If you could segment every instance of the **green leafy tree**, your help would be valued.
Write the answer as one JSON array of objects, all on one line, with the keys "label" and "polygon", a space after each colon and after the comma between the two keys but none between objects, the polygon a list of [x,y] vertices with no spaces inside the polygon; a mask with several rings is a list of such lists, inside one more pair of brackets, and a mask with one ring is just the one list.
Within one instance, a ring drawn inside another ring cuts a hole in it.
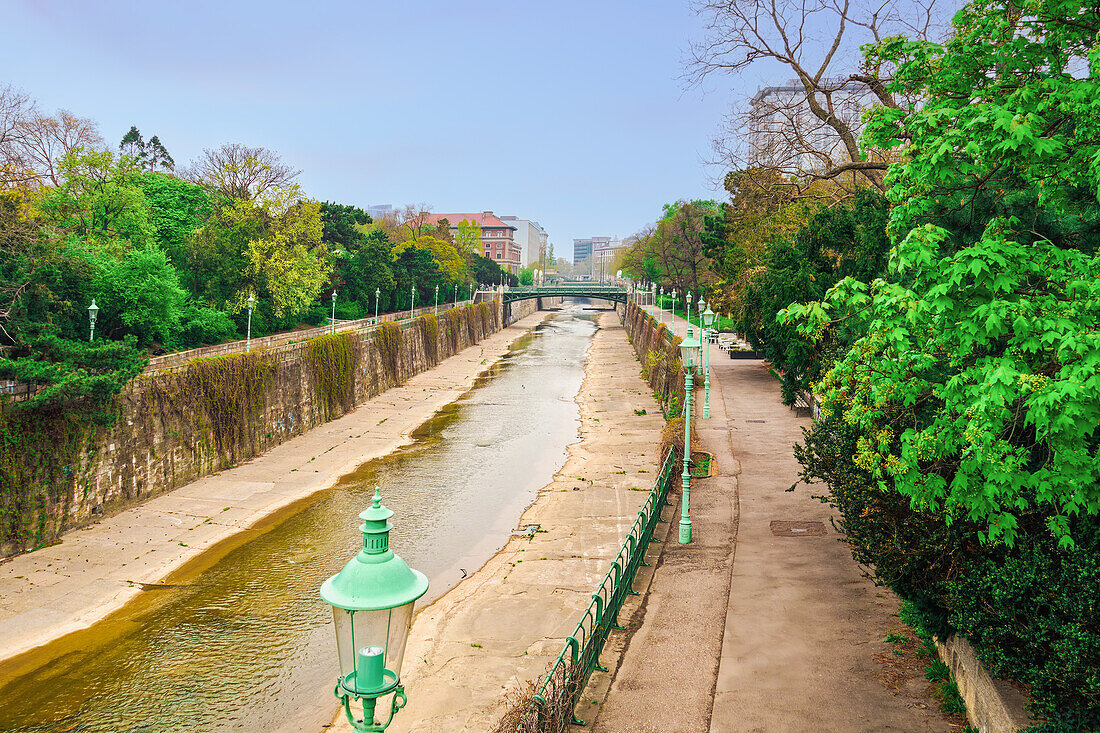
[{"label": "green leafy tree", "polygon": [[1068,517],[1100,514],[1100,464],[1096,428],[1100,421],[1100,287],[1098,193],[1100,181],[1100,125],[1095,110],[1100,87],[1096,13],[1079,5],[1028,1],[1023,3],[971,2],[955,16],[955,34],[944,45],[891,38],[869,47],[870,63],[897,64],[894,91],[924,99],[920,106],[875,111],[866,134],[873,147],[905,149],[909,160],[890,168],[887,193],[895,204],[889,224],[894,247],[887,277],[871,283],[843,280],[823,301],[789,309],[806,333],[822,334],[839,315],[858,312],[866,333],[826,377],[820,389],[826,411],[838,415],[861,432],[854,460],[878,481],[908,497],[914,506],[981,523],[986,540],[1014,544],[1018,534],[1044,527],[1067,546],[1072,544]]},{"label": "green leafy tree", "polygon": [[103,337],[114,338],[127,334],[134,336],[139,344],[167,343],[179,326],[180,310],[187,293],[180,287],[177,271],[170,264],[165,253],[152,244],[144,248],[131,250],[120,260],[114,260],[110,255],[100,257],[98,263],[99,271],[91,283],[91,291],[100,307],[97,329]]},{"label": "green leafy tree", "polygon": [[890,246],[886,231],[888,207],[886,198],[868,188],[857,192],[852,201],[820,212],[790,239],[774,241],[764,254],[762,272],[747,285],[736,325],[781,373],[784,403],[793,404],[799,393],[808,392],[838,357],[846,353],[855,339],[864,335],[857,318],[838,318],[835,326],[815,339],[802,334],[794,325],[778,321],[777,315],[791,304],[819,300],[838,282],[848,277],[868,281],[883,274]]},{"label": "green leafy tree", "polygon": [[150,219],[155,239],[180,273],[182,280],[189,285],[192,293],[200,293],[202,288],[199,282],[199,263],[193,261],[196,253],[192,240],[213,212],[213,205],[204,188],[176,177],[154,172],[141,175],[140,185],[150,208]]},{"label": "green leafy tree", "polygon": [[109,246],[119,252],[132,247],[143,247],[154,238],[149,206],[141,186],[141,171],[135,160],[127,156],[118,157],[109,151],[86,152],[82,151],[61,157],[60,167],[63,184],[48,191],[39,207],[49,225],[57,228],[65,236]]}]

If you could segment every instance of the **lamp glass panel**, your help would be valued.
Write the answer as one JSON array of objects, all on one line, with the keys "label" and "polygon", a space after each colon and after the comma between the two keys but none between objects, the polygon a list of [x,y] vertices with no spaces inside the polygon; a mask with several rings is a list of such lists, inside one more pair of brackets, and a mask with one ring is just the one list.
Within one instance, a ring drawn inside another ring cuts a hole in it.
[{"label": "lamp glass panel", "polygon": [[412,619],[413,602],[395,608],[372,611],[349,611],[334,607],[333,611],[341,675],[345,676],[355,671],[358,660],[357,652],[364,647],[377,646],[384,650],[384,667],[399,676]]}]

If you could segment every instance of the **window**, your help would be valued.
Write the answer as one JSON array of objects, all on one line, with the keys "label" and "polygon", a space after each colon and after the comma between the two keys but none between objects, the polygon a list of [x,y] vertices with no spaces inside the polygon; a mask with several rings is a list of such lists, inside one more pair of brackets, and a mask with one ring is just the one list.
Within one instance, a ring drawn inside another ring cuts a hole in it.
[{"label": "window", "polygon": [[501,253],[498,251],[496,254],[496,259],[501,259]]}]

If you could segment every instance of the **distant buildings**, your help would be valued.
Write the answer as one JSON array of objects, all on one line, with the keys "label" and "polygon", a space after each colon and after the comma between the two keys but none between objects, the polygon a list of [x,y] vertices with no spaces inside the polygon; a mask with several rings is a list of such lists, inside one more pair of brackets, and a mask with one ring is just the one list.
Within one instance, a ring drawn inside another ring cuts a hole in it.
[{"label": "distant buildings", "polygon": [[620,256],[627,244],[617,238],[603,236],[574,239],[574,262],[575,274],[582,276],[589,276],[594,280],[603,280],[615,275]]},{"label": "distant buildings", "polygon": [[[750,101],[748,146],[749,164],[779,169],[790,176],[823,171],[830,166],[850,160],[848,152],[836,130],[817,117],[810,108],[804,86],[797,78],[781,85],[762,87]],[[826,107],[826,94],[830,97],[835,117],[857,136],[862,132],[862,111],[875,102],[866,86],[852,84],[848,79],[839,78],[834,80],[824,80],[820,83],[826,91],[817,95],[820,102]]]},{"label": "distant buildings", "polygon": [[520,247],[515,240],[515,233],[518,227],[497,217],[491,210],[478,213],[433,213],[428,215],[427,221],[437,224],[446,218],[452,234],[457,233],[459,224],[464,220],[481,228],[481,255],[492,260],[509,272],[516,273],[521,268],[522,259]]},{"label": "distant buildings", "polygon": [[372,219],[380,219],[385,217],[394,213],[393,205],[374,205],[368,206],[366,210]]},{"label": "distant buildings", "polygon": [[522,267],[537,267],[540,262],[540,258],[545,251],[548,240],[548,234],[539,223],[531,220],[520,219],[514,216],[500,216],[501,220],[516,227],[514,238],[520,249],[521,259],[520,263]]}]

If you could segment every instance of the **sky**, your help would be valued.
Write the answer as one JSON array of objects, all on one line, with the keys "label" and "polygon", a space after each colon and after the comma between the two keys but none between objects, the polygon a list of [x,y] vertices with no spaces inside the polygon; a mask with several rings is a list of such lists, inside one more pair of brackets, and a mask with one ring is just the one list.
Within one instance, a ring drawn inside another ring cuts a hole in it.
[{"label": "sky", "polygon": [[573,237],[628,236],[655,219],[666,201],[721,197],[714,184],[722,174],[706,164],[711,141],[742,84],[751,96],[758,81],[730,79],[688,90],[679,79],[690,40],[700,38],[703,23],[684,0],[439,2],[362,0],[358,2],[112,2],[6,0],[0,32],[0,86],[11,84],[32,95],[47,112],[62,108],[97,121],[105,140],[114,146],[131,125],[160,138],[178,164],[186,164],[203,150],[231,142],[273,149],[302,173],[299,180],[310,197],[357,205],[427,203],[437,212],[489,210],[541,222],[560,256],[571,257]]}]

